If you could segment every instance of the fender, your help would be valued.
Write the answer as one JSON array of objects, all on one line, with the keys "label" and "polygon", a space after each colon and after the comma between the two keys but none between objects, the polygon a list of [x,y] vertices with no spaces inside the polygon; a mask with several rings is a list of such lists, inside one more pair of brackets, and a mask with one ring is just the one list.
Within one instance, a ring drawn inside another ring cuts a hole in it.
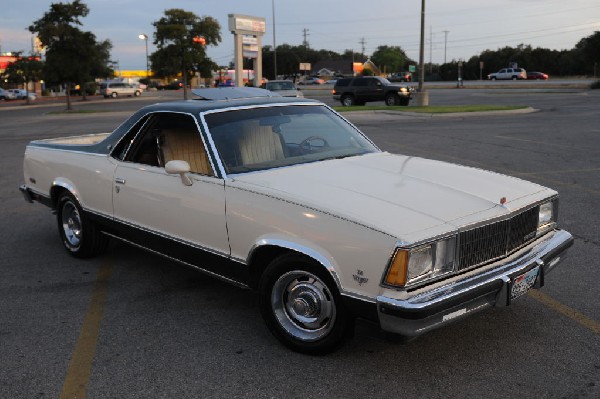
[{"label": "fender", "polygon": [[302,254],[314,260],[319,264],[323,266],[332,277],[340,293],[344,292],[342,285],[337,274],[336,269],[332,256],[324,249],[310,243],[305,243],[301,244],[297,242],[275,237],[260,237],[255,243],[250,250],[246,260],[246,264],[250,265],[252,259],[257,250],[265,246],[277,247],[291,250]]}]

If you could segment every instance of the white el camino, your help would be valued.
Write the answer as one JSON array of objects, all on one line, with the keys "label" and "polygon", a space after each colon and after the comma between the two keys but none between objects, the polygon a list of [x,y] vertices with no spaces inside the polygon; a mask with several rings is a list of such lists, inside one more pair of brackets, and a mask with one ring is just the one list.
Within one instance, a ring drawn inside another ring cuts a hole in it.
[{"label": "white el camino", "polygon": [[382,329],[410,338],[487,308],[508,305],[530,289],[542,287],[547,275],[561,260],[574,238],[557,227],[558,197],[556,191],[523,180],[470,167],[384,152],[348,121],[321,102],[265,95],[262,89],[223,88],[198,90],[201,99],[152,105],[139,110],[112,133],[33,141],[26,148],[24,163],[24,183],[20,188],[26,199],[44,204],[56,211],[59,235],[66,250],[75,257],[93,257],[106,249],[109,238],[115,238],[175,260],[229,282],[258,291],[261,311],[269,330],[290,349],[313,354],[335,350],[352,330],[355,316],[378,322]]}]

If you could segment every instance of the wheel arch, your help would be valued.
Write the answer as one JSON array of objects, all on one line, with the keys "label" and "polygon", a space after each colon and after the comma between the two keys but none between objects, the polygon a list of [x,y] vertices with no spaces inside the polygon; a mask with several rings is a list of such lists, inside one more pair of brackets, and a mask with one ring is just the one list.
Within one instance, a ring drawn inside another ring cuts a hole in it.
[{"label": "wheel arch", "polygon": [[258,288],[259,282],[262,275],[270,263],[279,256],[289,253],[294,253],[302,255],[320,265],[331,277],[340,293],[344,292],[330,257],[323,254],[324,253],[309,246],[286,240],[274,238],[263,238],[254,245],[250,251],[247,262],[250,273],[250,278],[249,285],[254,289]]},{"label": "wheel arch", "polygon": [[56,208],[58,204],[58,200],[63,192],[67,192],[73,195],[80,205],[81,204],[81,200],[77,190],[73,184],[69,181],[65,179],[60,179],[60,178],[53,181],[52,186],[50,190],[50,196],[51,202],[53,209],[57,209]]}]

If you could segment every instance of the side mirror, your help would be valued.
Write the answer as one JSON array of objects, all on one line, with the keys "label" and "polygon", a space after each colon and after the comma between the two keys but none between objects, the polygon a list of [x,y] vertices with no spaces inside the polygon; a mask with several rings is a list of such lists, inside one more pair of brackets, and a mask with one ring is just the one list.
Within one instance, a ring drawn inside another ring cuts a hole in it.
[{"label": "side mirror", "polygon": [[190,166],[188,162],[181,160],[173,160],[166,163],[165,167],[165,171],[169,174],[179,174],[181,178],[182,183],[187,186],[191,186],[193,183],[191,179],[188,175],[190,171]]}]

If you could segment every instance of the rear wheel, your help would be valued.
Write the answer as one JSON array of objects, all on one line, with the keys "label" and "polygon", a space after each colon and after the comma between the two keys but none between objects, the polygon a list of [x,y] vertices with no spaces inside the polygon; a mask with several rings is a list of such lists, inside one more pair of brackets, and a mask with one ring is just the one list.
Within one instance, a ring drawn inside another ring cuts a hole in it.
[{"label": "rear wheel", "polygon": [[315,355],[328,353],[338,348],[353,329],[353,318],[343,305],[340,295],[330,274],[319,264],[303,256],[295,254],[286,254],[276,259],[268,266],[261,279],[259,287],[261,312],[269,330],[286,346],[296,351]]},{"label": "rear wheel", "polygon": [[341,99],[340,100],[343,106],[350,106],[355,105],[355,101],[353,96],[351,95],[342,95]]},{"label": "rear wheel", "polygon": [[115,92],[114,91],[111,95],[112,98],[117,98],[118,94]]},{"label": "rear wheel", "polygon": [[106,249],[108,242],[108,237],[100,232],[94,224],[85,216],[80,205],[72,194],[65,192],[59,196],[57,207],[57,218],[59,233],[65,249],[72,255],[79,258],[86,258],[96,256]]}]

